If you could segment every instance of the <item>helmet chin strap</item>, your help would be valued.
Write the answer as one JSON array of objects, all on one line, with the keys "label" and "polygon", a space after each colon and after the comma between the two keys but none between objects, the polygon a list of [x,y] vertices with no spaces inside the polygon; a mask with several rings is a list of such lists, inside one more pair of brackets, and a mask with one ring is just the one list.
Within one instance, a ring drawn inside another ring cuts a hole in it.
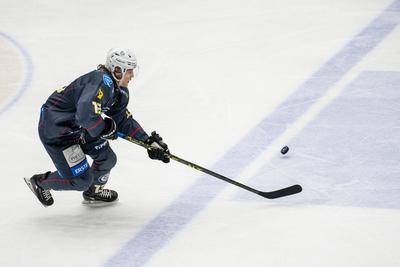
[{"label": "helmet chin strap", "polygon": [[122,79],[123,75],[122,76],[119,80],[114,73],[115,72],[111,72],[112,75],[114,79],[118,82]]},{"label": "helmet chin strap", "polygon": [[[120,79],[117,78],[115,74],[115,71],[111,71],[110,69],[106,67],[107,69],[111,74],[114,79],[119,83],[122,79],[124,76],[126,72],[126,70],[122,72],[122,75]],[[137,67],[133,69],[134,75],[133,77],[136,77],[138,72],[138,67]]]}]

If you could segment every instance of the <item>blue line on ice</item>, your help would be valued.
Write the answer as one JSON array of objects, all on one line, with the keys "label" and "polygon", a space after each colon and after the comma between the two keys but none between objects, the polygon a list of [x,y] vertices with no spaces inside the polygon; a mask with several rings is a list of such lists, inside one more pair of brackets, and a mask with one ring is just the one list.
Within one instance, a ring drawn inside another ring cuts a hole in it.
[{"label": "blue line on ice", "polygon": [[30,56],[26,49],[18,42],[12,37],[2,32],[0,32],[0,36],[8,41],[18,49],[22,55],[24,59],[25,63],[25,76],[22,84],[15,94],[11,100],[4,105],[0,107],[0,116],[14,105],[20,98],[27,89],[29,86],[32,80],[33,72],[33,64]]},{"label": "blue line on ice", "polygon": [[[227,177],[235,177],[253,160],[261,153],[277,138],[284,132],[286,128],[305,112],[364,57],[384,39],[399,23],[400,0],[394,2],[329,60],[291,95],[273,112],[266,117],[239,142],[226,153],[211,169],[218,171],[222,170]],[[195,217],[202,210],[226,187],[227,183],[201,176],[187,190],[182,193],[168,206],[163,210],[135,236],[106,262],[103,266],[142,266],[156,253],[162,248],[180,231],[186,227]]]},{"label": "blue line on ice", "polygon": [[[337,96],[300,132],[289,142],[293,149],[289,157],[294,156],[289,160],[283,160],[279,154],[275,156],[261,167],[254,176],[249,179],[247,183],[254,184],[261,188],[276,188],[283,184],[291,184],[294,176],[303,185],[304,189],[300,195],[283,199],[279,199],[279,203],[302,204],[363,207],[371,208],[400,209],[400,187],[398,153],[400,129],[398,125],[398,100],[400,96],[400,71],[362,71],[351,83],[347,84],[342,93]],[[238,201],[264,201],[256,195],[246,193],[238,190],[234,199]],[[272,176],[274,179],[265,179]]]}]

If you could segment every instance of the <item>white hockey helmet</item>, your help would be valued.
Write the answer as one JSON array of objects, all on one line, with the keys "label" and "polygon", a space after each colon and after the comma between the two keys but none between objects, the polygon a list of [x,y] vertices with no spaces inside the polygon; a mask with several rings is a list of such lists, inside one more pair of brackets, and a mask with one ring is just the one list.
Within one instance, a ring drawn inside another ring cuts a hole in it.
[{"label": "white hockey helmet", "polygon": [[122,74],[123,76],[127,70],[132,69],[134,72],[134,76],[138,75],[137,74],[138,69],[137,62],[136,58],[133,52],[132,53],[129,49],[119,48],[113,48],[108,51],[105,65],[111,72],[114,77],[114,72],[117,67],[121,68]]}]

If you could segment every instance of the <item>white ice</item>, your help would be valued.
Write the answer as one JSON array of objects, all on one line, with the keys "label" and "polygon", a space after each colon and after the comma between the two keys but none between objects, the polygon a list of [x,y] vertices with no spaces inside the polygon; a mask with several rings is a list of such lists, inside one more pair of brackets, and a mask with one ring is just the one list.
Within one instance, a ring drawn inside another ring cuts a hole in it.
[{"label": "white ice", "polygon": [[[103,1],[44,1],[1,0],[0,5],[0,144],[1,150],[0,267],[73,266],[261,266],[400,267],[400,209],[399,126],[400,48],[400,30],[396,27],[380,39],[376,46],[363,56],[319,97],[300,103],[308,107],[303,114],[288,111],[281,121],[268,121],[266,129],[260,130],[260,122],[275,112],[295,94],[297,89],[339,52],[391,4],[398,3],[389,14],[392,21],[400,21],[399,1],[377,0],[301,0],[271,0]],[[39,109],[50,93],[103,62],[107,50],[114,46],[131,47],[139,59],[140,73],[131,86],[130,110],[147,131],[157,130],[177,155],[261,190],[271,190],[297,183],[303,185],[304,191],[298,195],[271,201],[261,198],[175,162],[166,165],[149,160],[141,148],[121,140],[113,141],[112,146],[118,157],[118,164],[112,172],[108,185],[119,192],[120,201],[116,206],[92,209],[81,205],[81,192],[53,192],[55,206],[43,208],[23,182],[23,177],[55,169],[36,135]],[[289,144],[291,149],[285,158],[278,153],[283,144]],[[328,74],[327,79],[341,71],[342,65],[338,64]],[[294,118],[280,133],[276,132],[290,116]],[[388,26],[368,28],[372,33]],[[263,142],[275,134],[276,138],[263,146]],[[351,47],[355,53],[362,47]],[[350,55],[343,60],[353,60]]]}]

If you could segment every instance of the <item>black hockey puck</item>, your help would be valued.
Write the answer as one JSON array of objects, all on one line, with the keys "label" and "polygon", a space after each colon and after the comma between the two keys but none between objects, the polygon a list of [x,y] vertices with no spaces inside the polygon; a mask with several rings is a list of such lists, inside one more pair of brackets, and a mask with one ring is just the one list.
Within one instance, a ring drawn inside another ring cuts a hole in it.
[{"label": "black hockey puck", "polygon": [[281,150],[281,154],[285,155],[289,150],[289,147],[288,146],[284,146]]}]

